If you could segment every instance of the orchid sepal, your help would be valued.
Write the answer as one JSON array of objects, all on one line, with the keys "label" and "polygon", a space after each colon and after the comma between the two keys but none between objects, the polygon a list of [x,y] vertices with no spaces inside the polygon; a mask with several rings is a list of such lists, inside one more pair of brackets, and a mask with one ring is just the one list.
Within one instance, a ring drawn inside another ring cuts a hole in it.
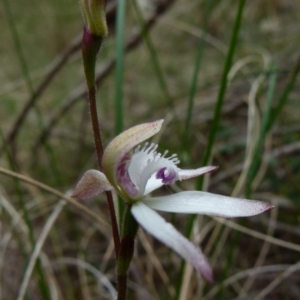
[{"label": "orchid sepal", "polygon": [[97,170],[92,169],[85,172],[77,184],[73,193],[72,196],[73,197],[79,200],[87,200],[92,198],[96,196],[105,191],[109,191],[113,189],[113,187],[109,182],[106,177],[105,174]]},{"label": "orchid sepal", "polygon": [[146,231],[152,235],[157,239],[172,249],[184,259],[188,262],[192,264],[194,268],[206,278],[209,282],[213,282],[213,277],[212,270],[207,260],[202,251],[177,231],[173,225],[167,222],[157,213],[142,202],[139,202],[132,206],[131,212],[136,220]]},{"label": "orchid sepal", "polygon": [[196,191],[185,191],[166,196],[150,198],[144,198],[143,202],[151,208],[161,211],[176,213],[203,214],[211,215],[228,218],[245,217],[253,216],[264,212],[275,207],[263,201],[241,199],[214,194],[206,192]]}]

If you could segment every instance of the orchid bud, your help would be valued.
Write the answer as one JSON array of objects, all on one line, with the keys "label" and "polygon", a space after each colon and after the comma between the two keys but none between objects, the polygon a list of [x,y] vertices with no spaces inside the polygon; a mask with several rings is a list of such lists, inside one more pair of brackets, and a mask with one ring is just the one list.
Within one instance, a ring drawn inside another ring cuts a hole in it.
[{"label": "orchid bud", "polygon": [[82,12],[83,17],[89,32],[93,35],[96,36],[103,38],[107,36],[108,32],[106,20],[106,16],[105,11],[106,0],[80,0],[80,4]]},{"label": "orchid bud", "polygon": [[89,90],[93,88],[95,83],[95,69],[97,57],[104,39],[108,33],[105,11],[106,0],[80,0],[80,4],[83,16],[85,22],[83,35],[82,42],[82,46],[83,62],[85,73],[87,83]]}]

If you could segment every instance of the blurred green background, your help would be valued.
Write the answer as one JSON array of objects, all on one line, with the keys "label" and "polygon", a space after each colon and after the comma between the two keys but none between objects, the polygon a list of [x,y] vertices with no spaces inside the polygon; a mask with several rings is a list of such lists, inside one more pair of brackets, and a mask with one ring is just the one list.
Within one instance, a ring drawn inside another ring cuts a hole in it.
[{"label": "blurred green background", "polygon": [[[188,190],[199,188],[217,193],[267,201],[277,206],[269,214],[242,220],[232,220],[222,225],[219,220],[202,216],[193,221],[193,240],[203,248],[214,269],[216,284],[209,285],[187,269],[182,273],[180,258],[140,230],[136,253],[130,273],[130,292],[133,299],[299,299],[300,288],[299,255],[300,131],[299,102],[300,40],[300,2],[289,0],[254,0],[250,1],[218,0],[143,0],[126,2],[125,23],[116,27],[116,2],[109,0],[107,5],[109,33],[98,59],[98,104],[100,124],[105,146],[121,130],[140,123],[165,118],[165,127],[157,139],[159,150],[178,154],[182,168],[196,168],[203,163],[216,165],[220,168],[203,181],[192,180],[161,190],[159,194],[181,189]],[[1,39],[0,44],[0,118],[1,122],[0,163],[0,299],[17,299],[24,282],[33,246],[39,243],[42,231],[59,199],[55,195],[5,173],[7,169],[30,177],[63,193],[72,190],[83,172],[90,168],[97,168],[80,49],[83,22],[77,1],[64,0],[16,1],[2,0],[0,6]],[[24,299],[46,299],[43,293],[43,281],[51,292],[50,299],[113,299],[115,290],[115,263],[110,229],[92,220],[81,210],[67,203],[50,227],[40,256],[25,288]],[[106,205],[103,196],[83,204],[109,222]],[[191,223],[190,216],[165,214],[166,218],[184,234]],[[122,33],[124,33],[124,50],[118,46],[122,44]],[[123,73],[121,67],[124,54]]]}]

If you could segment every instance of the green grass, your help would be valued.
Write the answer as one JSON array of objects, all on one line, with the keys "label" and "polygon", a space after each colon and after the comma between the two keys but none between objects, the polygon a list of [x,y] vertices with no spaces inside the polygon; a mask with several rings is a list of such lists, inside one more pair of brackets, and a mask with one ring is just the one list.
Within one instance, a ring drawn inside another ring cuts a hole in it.
[{"label": "green grass", "polygon": [[[209,285],[183,265],[179,257],[148,235],[140,234],[136,241],[136,254],[130,274],[130,293],[134,299],[297,299],[299,282],[298,245],[300,176],[299,169],[299,73],[300,69],[299,36],[300,4],[296,1],[281,0],[275,1],[212,1],[206,0],[189,2],[178,0],[173,3],[150,30],[140,35],[139,43],[127,51],[123,49],[127,41],[146,25],[148,16],[156,9],[145,11],[139,5],[142,1],[123,1],[117,16],[109,25],[109,35],[98,58],[97,71],[101,71],[112,58],[117,62],[98,85],[98,109],[104,145],[124,129],[143,122],[165,118],[166,127],[156,138],[160,150],[179,154],[182,168],[195,168],[201,165],[216,164],[220,168],[208,178],[193,179],[156,192],[162,194],[179,190],[201,189],[220,194],[259,199],[273,203],[277,209],[261,216],[245,219],[240,223],[235,220],[222,224],[215,218],[165,214],[166,219],[173,222],[181,233],[185,233],[199,243],[213,266],[216,284]],[[48,288],[52,297],[56,292],[59,299],[111,299],[107,279],[115,290],[115,262],[110,229],[87,215],[82,209],[69,204],[63,207],[56,220],[52,219],[58,208],[58,196],[3,173],[0,168],[0,243],[3,250],[0,254],[0,299],[17,299],[32,252],[32,248],[38,245],[45,223],[51,226],[27,287],[25,299],[47,299],[45,295]],[[0,167],[23,174],[64,193],[69,192],[85,170],[97,167],[87,103],[84,93],[77,98],[73,96],[85,81],[79,47],[41,93],[21,124],[13,144],[1,140]],[[2,0],[0,56],[0,108],[1,130],[4,139],[9,135],[17,118],[32,94],[47,76],[54,62],[81,32],[83,24],[78,4],[73,1],[23,1],[16,3]],[[82,203],[102,220],[109,221],[105,198],[100,196],[93,201]],[[58,119],[44,143],[37,143],[42,132],[72,98],[77,100]],[[245,234],[245,227],[253,230]],[[260,239],[255,233],[265,234]],[[281,241],[281,247],[272,236]]]}]

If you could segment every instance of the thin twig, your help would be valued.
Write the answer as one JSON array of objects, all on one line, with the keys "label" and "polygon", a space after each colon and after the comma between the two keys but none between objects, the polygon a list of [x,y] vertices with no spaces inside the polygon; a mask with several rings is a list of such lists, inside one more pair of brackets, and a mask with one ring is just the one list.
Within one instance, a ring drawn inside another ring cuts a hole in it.
[{"label": "thin twig", "polygon": [[244,226],[242,226],[232,221],[214,217],[215,220],[233,229],[249,235],[255,238],[257,238],[268,242],[272,244],[292,250],[299,252],[300,252],[300,245],[289,242],[270,236],[254,230],[248,228]]},{"label": "thin twig", "polygon": [[[281,156],[294,154],[300,152],[300,142],[296,142],[276,148],[271,151],[270,152],[267,156],[263,158],[267,161],[271,159],[272,158],[276,158]],[[234,166],[231,166],[230,169],[226,170],[222,172],[213,177],[210,183],[210,188],[214,187],[220,183],[220,182],[225,180],[233,176],[242,171],[243,167],[243,163],[239,163]]]},{"label": "thin twig", "polygon": [[[19,115],[18,115],[6,137],[7,144],[11,146],[14,145],[15,141],[25,119],[31,108],[35,106],[38,100],[49,85],[58,73],[67,62],[73,54],[77,52],[80,48],[80,36],[76,36],[69,47],[56,57],[48,73],[44,79],[31,95],[25,104]],[[0,153],[2,153],[2,149],[0,149]]]},{"label": "thin twig", "polygon": [[109,228],[109,224],[105,221],[99,217],[99,215],[80,203],[76,200],[70,197],[47,185],[33,179],[24,175],[8,170],[4,168],[0,167],[0,173],[11,177],[16,178],[24,182],[35,186],[56,196],[67,201],[69,203],[74,206],[79,210],[87,215],[96,221],[102,226]]},{"label": "thin twig", "polygon": [[52,213],[48,219],[38,239],[31,256],[27,267],[24,276],[19,292],[17,300],[23,300],[25,296],[26,290],[27,288],[35,265],[41,252],[42,248],[49,233],[53,225],[63,208],[67,201],[61,200],[56,205]]},{"label": "thin twig", "polygon": [[99,282],[103,287],[110,295],[112,299],[116,299],[117,293],[114,287],[106,276],[96,268],[92,265],[82,260],[74,258],[68,257],[62,257],[54,261],[53,265],[64,264],[73,265],[77,266],[82,269],[89,271]]}]

